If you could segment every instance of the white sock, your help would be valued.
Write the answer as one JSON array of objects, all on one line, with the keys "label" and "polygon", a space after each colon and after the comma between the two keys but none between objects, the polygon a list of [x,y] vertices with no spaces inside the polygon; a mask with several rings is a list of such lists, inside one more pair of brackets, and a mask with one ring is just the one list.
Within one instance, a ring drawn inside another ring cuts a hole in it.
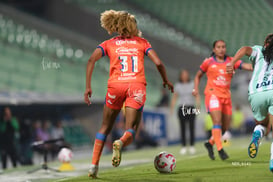
[{"label": "white sock", "polygon": [[273,143],[272,141],[271,148],[271,160],[273,160]]},{"label": "white sock", "polygon": [[266,131],[266,127],[265,127],[261,125],[256,125],[254,129],[254,132],[258,130],[259,132],[260,130],[261,135],[261,139],[263,137]]}]

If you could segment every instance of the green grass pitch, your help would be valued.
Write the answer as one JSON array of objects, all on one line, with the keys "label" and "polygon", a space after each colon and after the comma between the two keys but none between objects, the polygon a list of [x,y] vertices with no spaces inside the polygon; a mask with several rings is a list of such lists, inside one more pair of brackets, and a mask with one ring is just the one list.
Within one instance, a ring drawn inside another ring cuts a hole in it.
[{"label": "green grass pitch", "polygon": [[[211,161],[208,157],[206,151],[203,146],[203,143],[198,143],[196,147],[198,151],[196,155],[187,155],[183,156],[179,155],[180,146],[176,145],[177,146],[166,147],[129,152],[124,152],[122,158],[122,162],[128,160],[139,160],[148,159],[148,163],[125,166],[121,166],[117,168],[100,169],[98,179],[91,179],[87,177],[87,173],[83,176],[77,176],[70,178],[65,178],[52,181],[77,182],[85,182],[96,181],[100,182],[109,181],[115,181],[124,182],[129,181],[133,182],[148,181],[154,182],[163,181],[173,181],[184,182],[188,181],[193,182],[225,182],[262,181],[264,182],[269,181],[273,182],[273,174],[269,170],[270,146],[271,142],[270,141],[263,140],[256,158],[254,159],[248,158],[247,149],[250,137],[237,139],[232,139],[229,146],[225,146],[225,148],[230,157],[227,161],[221,161],[216,152],[216,161]],[[174,172],[170,174],[160,174],[154,169],[153,162],[153,157],[161,151],[167,151],[175,155],[177,162]],[[109,161],[111,164],[111,156],[109,155],[102,156],[102,161]]]}]

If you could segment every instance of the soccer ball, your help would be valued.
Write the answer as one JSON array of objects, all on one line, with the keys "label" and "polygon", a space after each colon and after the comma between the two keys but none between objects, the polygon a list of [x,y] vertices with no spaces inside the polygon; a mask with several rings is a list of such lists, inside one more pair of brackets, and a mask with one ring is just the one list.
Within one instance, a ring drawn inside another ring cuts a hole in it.
[{"label": "soccer ball", "polygon": [[175,157],[171,154],[167,152],[163,151],[164,152],[160,152],[157,156],[156,154],[154,161],[154,165],[157,171],[161,173],[170,173],[175,169],[176,165],[176,161]]},{"label": "soccer ball", "polygon": [[73,154],[71,150],[67,148],[62,148],[58,154],[58,160],[63,163],[66,163],[64,162],[68,163],[70,162],[73,156]]}]

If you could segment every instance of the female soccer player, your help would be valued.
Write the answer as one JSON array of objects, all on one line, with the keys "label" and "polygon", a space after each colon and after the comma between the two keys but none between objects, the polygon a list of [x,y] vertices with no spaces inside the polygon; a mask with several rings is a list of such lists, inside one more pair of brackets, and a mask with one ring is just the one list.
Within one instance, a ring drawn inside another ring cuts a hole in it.
[{"label": "female soccer player", "polygon": [[[207,83],[204,94],[205,94],[205,103],[207,111],[210,115],[213,121],[212,136],[209,141],[205,143],[205,147],[207,148],[209,156],[212,160],[215,160],[213,149],[213,146],[215,143],[220,157],[223,160],[227,159],[228,157],[222,146],[221,140],[222,134],[222,129],[224,133],[224,131],[228,130],[231,121],[232,111],[232,106],[230,89],[230,85],[233,74],[226,74],[226,65],[229,64],[232,58],[226,55],[226,43],[222,40],[218,40],[213,43],[213,51],[212,56],[204,60],[200,67],[200,69],[197,73],[195,77],[194,84],[194,88],[192,92],[194,96],[199,96],[199,90],[198,88],[201,77],[206,73],[207,77]],[[252,65],[239,61],[234,65],[234,69],[240,68],[241,69],[252,70]]]},{"label": "female soccer player", "polygon": [[[231,61],[231,64],[227,68],[227,72],[232,73],[233,71],[233,65],[237,64],[237,61],[245,55],[249,56],[249,60],[252,62],[254,69],[251,80],[249,84],[248,97],[254,116],[256,120],[256,125],[253,132],[252,139],[248,148],[248,154],[250,158],[255,158],[258,152],[259,142],[266,132],[266,129],[270,120],[273,127],[273,34],[269,34],[266,38],[263,46],[255,45],[257,46],[249,47],[245,46],[238,50],[234,57]],[[273,141],[271,147],[271,155],[269,168],[273,173]]]},{"label": "female soccer player", "polygon": [[115,167],[119,166],[121,159],[121,150],[132,142],[136,131],[138,127],[146,98],[146,83],[144,69],[144,55],[147,55],[155,64],[162,78],[164,87],[166,86],[173,92],[173,84],[168,80],[165,68],[163,64],[147,40],[140,37],[140,32],[137,27],[137,23],[135,17],[127,12],[123,11],[118,11],[110,10],[102,13],[101,16],[101,26],[110,34],[117,32],[119,35],[103,42],[96,48],[88,61],[86,75],[86,89],[84,95],[85,102],[89,105],[91,103],[90,98],[92,94],[91,84],[91,80],[95,62],[103,56],[107,55],[110,60],[110,70],[108,82],[108,86],[103,113],[103,119],[101,127],[96,135],[93,151],[92,164],[88,175],[93,178],[97,177],[99,162],[105,140],[112,128],[118,114],[124,103],[125,103],[125,109],[126,131],[122,137],[118,140],[114,141],[113,146],[113,150],[112,165]]}]

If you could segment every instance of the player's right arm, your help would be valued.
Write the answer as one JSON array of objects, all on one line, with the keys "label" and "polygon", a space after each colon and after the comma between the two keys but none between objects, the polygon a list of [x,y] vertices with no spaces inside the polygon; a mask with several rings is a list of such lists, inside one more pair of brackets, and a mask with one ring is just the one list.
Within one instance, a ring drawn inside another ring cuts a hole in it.
[{"label": "player's right arm", "polygon": [[165,67],[164,65],[159,58],[156,53],[152,48],[148,53],[148,57],[153,61],[157,68],[162,78],[163,82],[163,83],[164,88],[167,84],[169,91],[170,89],[173,94],[173,84],[168,80]]},{"label": "player's right arm", "polygon": [[233,73],[234,71],[234,67],[235,63],[239,60],[244,56],[246,55],[247,56],[251,56],[252,52],[252,48],[248,46],[243,46],[245,47],[240,48],[235,55],[231,61],[232,62],[228,65],[227,65],[226,69],[227,73]]},{"label": "player's right arm", "polygon": [[207,72],[209,66],[210,60],[209,58],[206,58],[200,66],[200,69],[198,70],[194,79],[194,88],[192,92],[192,95],[196,97],[196,101],[198,102],[199,96],[199,85],[201,77],[203,76],[205,72]]},{"label": "player's right arm", "polygon": [[102,57],[103,53],[101,49],[102,48],[96,48],[89,59],[87,64],[86,73],[86,89],[84,95],[84,100],[89,106],[91,103],[90,98],[92,94],[91,83],[93,70],[95,65],[95,62],[99,60]]},{"label": "player's right arm", "polygon": [[194,88],[192,92],[192,95],[198,98],[199,98],[199,85],[201,77],[204,75],[204,74],[205,73],[200,70],[198,70],[194,79]]}]

